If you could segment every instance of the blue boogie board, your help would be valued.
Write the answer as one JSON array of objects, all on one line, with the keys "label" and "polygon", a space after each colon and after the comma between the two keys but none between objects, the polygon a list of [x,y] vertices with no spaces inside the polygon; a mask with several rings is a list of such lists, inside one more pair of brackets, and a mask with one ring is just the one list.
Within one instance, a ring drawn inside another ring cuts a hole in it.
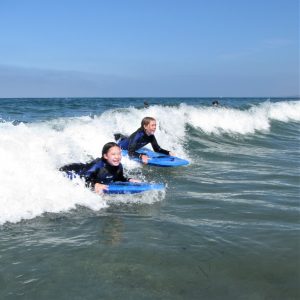
[{"label": "blue boogie board", "polygon": [[[152,190],[162,190],[165,188],[164,184],[158,183],[152,183],[142,182],[138,183],[132,182],[113,182],[113,183],[106,185],[108,186],[108,190],[104,190],[102,191],[106,194],[128,194],[139,193]],[[80,177],[79,175],[71,171],[67,171],[68,172],[65,172],[66,176],[71,180]]]},{"label": "blue boogie board", "polygon": [[128,194],[139,193],[152,190],[163,190],[164,188],[164,184],[160,184],[143,182],[139,183],[127,182],[115,182],[108,185],[108,190],[104,190],[104,193],[109,194]]},{"label": "blue boogie board", "polygon": [[[142,149],[137,150],[138,153],[147,155],[150,159],[148,160],[148,164],[150,165],[164,167],[174,167],[188,165],[189,161],[173,156],[168,155],[152,151],[150,149],[144,148],[140,148]],[[124,156],[128,156],[128,151],[126,150],[122,150],[122,155]],[[132,158],[132,160],[142,163],[142,160],[139,158]]]}]

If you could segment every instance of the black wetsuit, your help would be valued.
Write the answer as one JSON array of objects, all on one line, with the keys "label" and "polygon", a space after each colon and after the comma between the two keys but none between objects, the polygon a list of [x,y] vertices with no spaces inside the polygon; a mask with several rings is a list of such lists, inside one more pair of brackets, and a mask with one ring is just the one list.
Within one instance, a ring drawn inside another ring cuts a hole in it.
[{"label": "black wetsuit", "polygon": [[140,154],[135,151],[143,147],[149,143],[151,143],[152,147],[155,152],[163,153],[164,154],[169,155],[169,151],[166,150],[161,148],[158,144],[156,139],[154,135],[147,135],[143,128],[140,128],[137,130],[128,137],[122,136],[118,142],[119,146],[123,149],[128,151],[129,156],[134,157],[138,157],[142,154]]},{"label": "black wetsuit", "polygon": [[112,166],[106,162],[106,159],[98,158],[86,164],[80,163],[75,163],[64,166],[58,170],[66,172],[69,177],[73,178],[74,173],[85,179],[86,183],[89,187],[94,188],[96,183],[105,184],[110,184],[108,183],[119,181],[124,182],[129,181],[130,178],[124,177],[123,172],[123,167],[121,163],[119,166]]}]

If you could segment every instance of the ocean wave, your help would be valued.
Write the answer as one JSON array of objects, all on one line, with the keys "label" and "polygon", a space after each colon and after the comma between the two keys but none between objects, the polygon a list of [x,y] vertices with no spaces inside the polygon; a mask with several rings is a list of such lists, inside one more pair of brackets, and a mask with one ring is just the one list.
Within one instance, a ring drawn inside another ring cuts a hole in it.
[{"label": "ocean wave", "polygon": [[288,101],[272,103],[268,101],[244,110],[227,107],[207,107],[193,108],[182,106],[185,111],[187,118],[187,123],[196,128],[208,134],[214,134],[231,133],[244,135],[253,134],[258,131],[263,132],[268,132],[271,128],[272,121],[291,122],[300,122],[300,101]]},{"label": "ocean wave", "polygon": [[[16,127],[12,122],[0,122],[0,181],[1,185],[0,206],[0,224],[33,218],[46,212],[54,212],[67,211],[81,205],[96,210],[109,206],[109,201],[100,197],[84,187],[82,183],[71,182],[58,171],[59,166],[74,162],[86,162],[95,157],[99,157],[104,144],[113,140],[113,134],[119,132],[126,134],[130,134],[138,128],[143,117],[152,116],[156,118],[158,122],[156,137],[161,147],[176,153],[176,155],[193,161],[193,157],[189,157],[193,151],[189,142],[189,126],[202,133],[215,135],[229,133],[245,135],[253,134],[257,131],[265,132],[271,130],[273,121],[288,122],[300,122],[300,101],[284,101],[273,103],[267,101],[257,105],[242,109],[227,107],[216,107],[182,104],[173,106],[155,105],[143,109],[131,107],[106,110],[98,115],[67,118],[58,118],[47,121],[31,123],[18,123]],[[143,166],[128,160],[123,160],[125,170],[129,175]],[[160,201],[162,196],[157,196],[153,194],[150,198],[146,196],[136,201],[146,203]],[[143,175],[139,175],[141,180],[147,180]]]}]

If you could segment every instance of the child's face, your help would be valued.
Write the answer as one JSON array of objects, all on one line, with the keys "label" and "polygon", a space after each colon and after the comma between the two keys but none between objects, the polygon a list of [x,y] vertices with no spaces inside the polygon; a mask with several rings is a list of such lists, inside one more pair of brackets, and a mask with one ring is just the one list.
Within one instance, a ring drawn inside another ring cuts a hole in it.
[{"label": "child's face", "polygon": [[156,121],[150,121],[150,123],[148,125],[144,126],[145,131],[147,135],[153,135],[155,133],[156,129]]},{"label": "child's face", "polygon": [[121,158],[121,149],[119,147],[115,146],[114,146],[110,148],[107,153],[103,155],[104,157],[110,165],[114,166],[118,166],[120,164]]}]

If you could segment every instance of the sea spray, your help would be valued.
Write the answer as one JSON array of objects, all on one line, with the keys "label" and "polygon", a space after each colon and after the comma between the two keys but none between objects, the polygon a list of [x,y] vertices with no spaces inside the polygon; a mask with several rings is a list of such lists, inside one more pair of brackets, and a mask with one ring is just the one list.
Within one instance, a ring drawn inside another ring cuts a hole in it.
[{"label": "sea spray", "polygon": [[249,109],[243,110],[235,108],[225,107],[191,107],[184,105],[182,107],[186,114],[186,120],[188,124],[199,129],[205,133],[209,134],[214,133],[214,134],[229,133],[240,134],[242,135],[253,134],[257,131],[264,132],[268,132],[271,128],[271,121],[278,121],[286,122],[291,121],[300,121],[300,101],[290,101],[286,102],[273,103],[267,102],[263,103],[257,106],[253,106]]}]

